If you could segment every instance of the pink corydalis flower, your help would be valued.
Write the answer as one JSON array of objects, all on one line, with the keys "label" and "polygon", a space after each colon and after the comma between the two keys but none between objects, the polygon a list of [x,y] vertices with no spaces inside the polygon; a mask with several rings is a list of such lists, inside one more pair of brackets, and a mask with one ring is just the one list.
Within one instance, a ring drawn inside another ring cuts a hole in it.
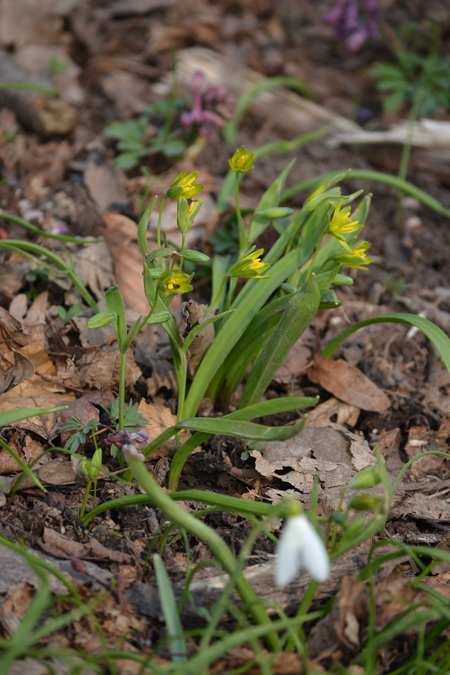
[{"label": "pink corydalis flower", "polygon": [[378,0],[337,0],[333,8],[323,18],[325,22],[334,27],[335,35],[338,40],[345,40],[347,46],[350,52],[357,52],[368,37],[379,37],[378,24]]},{"label": "pink corydalis flower", "polygon": [[142,445],[148,443],[149,439],[149,435],[146,430],[141,430],[138,432],[129,432],[125,430],[121,430],[117,432],[117,433],[105,438],[105,442],[109,445],[116,445],[120,449],[122,449],[124,445],[137,443]]},{"label": "pink corydalis flower", "polygon": [[182,114],[181,119],[182,124],[186,127],[198,127],[200,135],[207,136],[211,135],[211,127],[222,128],[226,119],[230,119],[234,111],[236,103],[236,98],[234,94],[228,90],[225,85],[212,85],[203,92],[201,86],[205,76],[202,72],[198,71],[193,76],[190,86],[190,90],[193,101],[193,105],[191,110]]}]

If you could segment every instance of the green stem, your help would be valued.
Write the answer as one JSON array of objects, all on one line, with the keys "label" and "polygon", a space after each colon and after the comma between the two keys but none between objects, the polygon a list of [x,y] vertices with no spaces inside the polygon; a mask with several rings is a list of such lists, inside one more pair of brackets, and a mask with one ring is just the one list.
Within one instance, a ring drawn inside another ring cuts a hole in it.
[{"label": "green stem", "polygon": [[[187,357],[185,352],[182,349],[179,351],[180,359],[179,378],[178,383],[178,389],[179,391],[178,398],[177,423],[183,419],[185,397],[186,391],[187,369]],[[178,432],[177,436],[182,433]]]},{"label": "green stem", "polygon": [[223,291],[228,278],[226,274],[223,279],[219,290],[216,296],[209,306],[205,313],[206,317],[209,313],[219,301]]},{"label": "green stem", "polygon": [[316,249],[312,258],[307,275],[305,281],[308,281],[311,275],[316,258],[320,249],[321,243],[325,233],[324,231],[319,237],[317,244]]},{"label": "green stem", "polygon": [[124,411],[125,389],[126,365],[127,351],[121,352],[120,359],[120,364],[119,397],[119,430],[122,430],[124,427]]},{"label": "green stem", "polygon": [[181,273],[183,265],[184,260],[183,255],[184,255],[185,243],[185,237],[186,233],[184,232],[182,232],[182,242],[181,246],[180,255],[181,256],[180,260],[179,269]]},{"label": "green stem", "polygon": [[[89,479],[85,492],[83,501],[79,516],[80,519],[82,519],[84,515],[85,510],[89,494],[91,489],[92,483],[92,479]],[[95,508],[95,503],[94,506]]]},{"label": "green stem", "polygon": [[239,195],[239,172],[236,172],[235,191],[236,214],[239,228],[239,238],[240,252],[239,259],[243,254],[247,247],[247,235],[244,222],[241,213]]},{"label": "green stem", "polygon": [[[157,244],[158,248],[161,248],[161,225],[162,213],[166,197],[164,196],[162,199],[159,211],[158,219],[157,232]],[[160,257],[160,266],[162,266],[162,260]]]},{"label": "green stem", "polygon": [[[153,504],[160,509],[171,520],[179,526],[184,528],[194,536],[206,542],[215,556],[229,575],[233,575],[237,567],[238,563],[229,548],[218,534],[204,523],[182,509],[162,490],[140,460],[128,454],[127,459],[130,468],[136,480],[152,499]],[[244,575],[240,572],[237,583],[237,590],[244,604],[250,612],[253,619],[258,625],[270,625],[271,621]],[[274,631],[267,634],[267,643],[271,650],[276,651],[279,641],[278,636]]]}]

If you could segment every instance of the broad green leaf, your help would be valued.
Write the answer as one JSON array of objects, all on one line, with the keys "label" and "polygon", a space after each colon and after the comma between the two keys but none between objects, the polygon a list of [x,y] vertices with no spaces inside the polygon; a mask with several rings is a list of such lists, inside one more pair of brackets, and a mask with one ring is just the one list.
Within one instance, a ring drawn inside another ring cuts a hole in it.
[{"label": "broad green leaf", "polygon": [[321,356],[332,356],[341,343],[350,335],[361,328],[373,324],[387,322],[403,323],[414,326],[421,330],[431,341],[438,351],[445,366],[450,372],[450,340],[442,330],[430,321],[424,318],[411,314],[401,314],[394,313],[373,317],[350,326],[332,340],[322,352]]},{"label": "broad green leaf", "polygon": [[246,439],[272,441],[285,440],[293,437],[300,433],[306,424],[307,417],[306,414],[301,421],[293,425],[284,427],[272,427],[244,421],[229,420],[224,418],[196,418],[184,419],[176,426],[181,429],[186,429],[213,434],[230,435]]},{"label": "broad green leaf", "polygon": [[253,366],[249,375],[239,407],[244,408],[252,404],[257,403],[266,390],[277,371],[284,361],[290,350],[312,321],[317,311],[320,301],[320,291],[314,279],[310,278],[304,292],[300,292],[290,296],[285,310],[278,324]]},{"label": "broad green leaf", "polygon": [[[270,414],[283,413],[315,406],[318,401],[318,397],[313,398],[309,397],[282,397],[284,398],[275,399],[268,401],[264,401],[240,410],[234,412],[221,419],[229,420],[232,419],[247,421]],[[168,480],[169,489],[176,490],[177,484],[183,468],[190,455],[196,448],[209,439],[212,434],[208,433],[197,432],[181,445],[175,454],[172,461],[169,473]]]}]

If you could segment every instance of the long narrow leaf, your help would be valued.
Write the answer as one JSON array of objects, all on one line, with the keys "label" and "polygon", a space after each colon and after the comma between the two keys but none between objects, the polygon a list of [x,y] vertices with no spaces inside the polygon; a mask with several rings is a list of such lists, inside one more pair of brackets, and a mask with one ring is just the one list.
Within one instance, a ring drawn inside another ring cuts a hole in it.
[{"label": "long narrow leaf", "polygon": [[208,385],[220,365],[239,339],[256,314],[272,294],[289,275],[305,262],[304,251],[295,249],[270,268],[270,279],[258,280],[249,280],[243,290],[249,289],[245,294],[245,299],[233,305],[236,311],[230,315],[225,324],[226,330],[221,329],[210,348],[203,359],[197,372],[186,401],[185,408],[185,415],[190,416],[195,414]]},{"label": "long narrow leaf", "polygon": [[215,433],[223,435],[231,435],[241,438],[255,440],[276,441],[289,439],[300,433],[306,424],[307,417],[306,414],[301,421],[293,425],[284,427],[272,427],[243,421],[229,420],[222,418],[217,419],[213,418],[194,418],[182,420],[177,426],[181,428],[209,433]]},{"label": "long narrow leaf", "polygon": [[[414,197],[423,204],[432,210],[450,219],[450,209],[446,208],[443,204],[429,195],[424,191],[407,181],[391,175],[381,172],[365,170],[351,170],[345,180],[364,180],[376,182],[388,185],[404,193]],[[287,201],[297,194],[301,192],[307,191],[315,187],[325,180],[333,177],[338,172],[329,172],[295,185],[285,190],[280,197],[280,203]]]},{"label": "long narrow leaf", "polygon": [[[286,179],[292,167],[296,160],[294,158],[281,173],[275,181],[271,184],[262,197],[256,208],[256,212],[265,210],[265,209],[278,206],[282,190]],[[260,215],[254,215],[250,223],[248,231],[248,243],[252,244],[268,226],[270,224],[271,220]]]},{"label": "long narrow leaf", "polygon": [[172,587],[164,564],[160,556],[156,553],[153,557],[153,561],[161,605],[170,639],[171,645],[172,659],[174,663],[183,663],[187,661],[186,653],[187,653],[183,632]]},{"label": "long narrow leaf", "polygon": [[[318,401],[318,397],[313,398],[309,397],[284,397],[282,398],[265,401],[252,405],[229,414],[221,420],[231,420],[229,419],[248,421],[270,414],[282,413],[311,407],[316,405]],[[191,453],[200,445],[210,438],[213,433],[207,433],[197,432],[181,445],[173,457],[169,473],[168,480],[169,489],[175,490],[178,484],[178,481],[184,466]]]},{"label": "long narrow leaf", "polygon": [[278,369],[295,343],[309,325],[316,314],[320,301],[320,290],[312,277],[307,285],[304,293],[296,293],[290,299],[276,329],[275,329],[253,366],[247,381],[240,404],[240,408],[244,408],[249,405],[257,403],[268,387]]},{"label": "long narrow leaf", "polygon": [[369,319],[358,322],[346,329],[330,342],[322,352],[321,356],[332,356],[335,351],[344,340],[354,332],[366,326],[377,323],[390,322],[409,324],[418,328],[428,337],[437,349],[445,366],[450,372],[450,340],[442,330],[430,321],[417,315],[407,314],[400,314],[394,313],[373,317]]}]

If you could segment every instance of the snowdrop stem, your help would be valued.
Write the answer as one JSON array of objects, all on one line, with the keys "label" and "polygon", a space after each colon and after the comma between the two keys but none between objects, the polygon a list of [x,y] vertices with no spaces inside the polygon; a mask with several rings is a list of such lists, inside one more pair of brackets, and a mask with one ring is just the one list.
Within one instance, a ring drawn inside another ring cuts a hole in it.
[{"label": "snowdrop stem", "polygon": [[[236,588],[242,600],[255,622],[260,625],[269,625],[271,621],[247,580],[239,570],[238,563],[229,548],[217,533],[204,523],[182,509],[160,487],[139,459],[128,454],[127,459],[130,468],[134,476],[140,485],[151,498],[154,505],[161,509],[172,522],[185,529],[193,535],[206,542],[227,573],[231,575],[238,571],[238,577]],[[278,634],[271,632],[266,637],[266,642],[271,650],[276,650],[279,642]]]},{"label": "snowdrop stem", "polygon": [[[312,580],[303,598],[296,616],[299,618],[307,614],[316,591],[319,585],[318,581]],[[295,645],[292,637],[290,637],[286,647],[286,651],[291,652],[294,650]]]}]

